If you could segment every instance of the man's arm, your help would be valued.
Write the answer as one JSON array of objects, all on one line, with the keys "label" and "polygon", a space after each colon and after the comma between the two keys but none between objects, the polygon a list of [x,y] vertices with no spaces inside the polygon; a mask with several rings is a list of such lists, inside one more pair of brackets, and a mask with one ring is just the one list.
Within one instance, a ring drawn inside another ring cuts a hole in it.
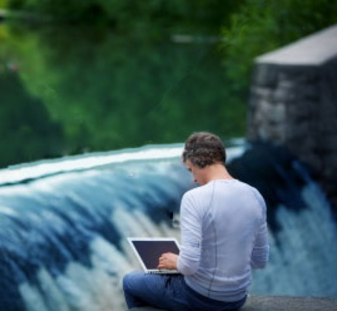
[{"label": "man's arm", "polygon": [[260,269],[265,267],[268,261],[269,251],[269,247],[267,237],[267,226],[265,222],[261,225],[261,226],[257,236],[255,242],[252,254],[251,263],[252,268],[255,269]]},{"label": "man's arm", "polygon": [[190,275],[194,274],[197,270],[199,266],[201,251],[202,230],[202,226],[201,217],[196,205],[191,197],[188,193],[184,195],[182,200],[180,212],[181,236],[181,248],[179,256],[177,262],[177,267],[178,271],[185,275]]},{"label": "man's arm", "polygon": [[263,216],[255,241],[251,259],[251,267],[254,269],[260,269],[265,267],[268,261],[269,253],[268,232],[267,228],[266,213],[266,205],[264,200],[262,196],[258,193],[257,194],[257,198],[261,205],[262,205],[263,211]]}]

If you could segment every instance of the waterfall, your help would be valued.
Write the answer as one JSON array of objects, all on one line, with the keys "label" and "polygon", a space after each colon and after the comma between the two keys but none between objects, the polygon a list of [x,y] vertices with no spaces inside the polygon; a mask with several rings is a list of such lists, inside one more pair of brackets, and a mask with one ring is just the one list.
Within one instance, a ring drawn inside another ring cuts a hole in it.
[{"label": "waterfall", "polygon": [[[184,192],[193,186],[191,179],[173,151],[178,148],[145,148],[131,152],[124,152],[94,155],[57,161],[39,163],[3,171],[0,190],[0,237],[1,241],[0,264],[0,310],[55,311],[69,311],[76,310],[87,311],[121,310],[125,309],[121,286],[122,276],[127,272],[140,267],[126,241],[127,236],[178,236],[178,230],[172,224],[172,215],[178,213],[180,200]],[[181,145],[178,149],[180,155]]]},{"label": "waterfall", "polygon": [[251,289],[252,294],[263,295],[267,294],[274,295],[311,296],[337,298],[337,225],[330,205],[320,187],[311,176],[310,169],[301,164],[297,159],[281,146],[259,143],[250,146],[242,156],[233,160],[228,168],[240,179],[256,187],[260,190],[267,202],[268,210],[269,237],[271,250],[269,263],[265,269],[260,271],[254,271],[253,283]]},{"label": "waterfall", "polygon": [[[179,240],[179,229],[173,222],[179,213],[180,199],[185,192],[193,187],[192,178],[179,160],[183,145],[152,146],[106,153],[99,153],[22,165],[0,171],[0,311],[117,311],[126,309],[121,286],[122,275],[140,267],[126,240],[127,236],[158,237],[174,236]],[[263,175],[253,174],[257,180],[248,179],[254,160],[248,168],[244,165],[255,149],[239,142],[228,148],[230,167],[241,179],[257,186],[266,197],[271,218],[270,234],[271,250],[270,262],[266,269],[255,273],[251,293],[263,294],[311,295],[337,297],[337,268],[334,262],[337,257],[337,230],[331,214],[330,207],[318,185],[312,180],[307,170],[294,159],[290,158],[285,161],[276,156],[270,163],[284,183],[276,182],[272,187]],[[272,195],[266,190],[276,188]],[[291,198],[295,198],[295,209]],[[262,163],[269,162],[261,158]]]}]

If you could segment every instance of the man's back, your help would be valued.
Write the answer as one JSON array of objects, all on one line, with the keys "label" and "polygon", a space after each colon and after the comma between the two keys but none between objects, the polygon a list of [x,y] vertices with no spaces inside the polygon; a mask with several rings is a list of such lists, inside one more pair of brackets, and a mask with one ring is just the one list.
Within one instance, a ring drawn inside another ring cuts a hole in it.
[{"label": "man's back", "polygon": [[[178,266],[182,271],[186,270],[185,282],[194,290],[207,297],[218,300],[235,301],[243,298],[247,293],[247,288],[251,281],[251,262],[258,261],[260,266],[266,262],[268,253],[267,236],[267,231],[265,219],[266,211],[264,200],[256,189],[235,179],[219,179],[210,182],[203,186],[194,189],[185,194],[181,207],[182,241],[182,249]],[[257,249],[258,244],[258,254],[253,251]],[[254,254],[259,256],[252,258]]]}]

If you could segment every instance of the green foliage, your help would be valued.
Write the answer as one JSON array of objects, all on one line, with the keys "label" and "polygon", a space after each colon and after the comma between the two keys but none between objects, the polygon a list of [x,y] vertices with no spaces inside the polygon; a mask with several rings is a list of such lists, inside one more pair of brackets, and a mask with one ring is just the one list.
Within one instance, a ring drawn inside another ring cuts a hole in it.
[{"label": "green foliage", "polygon": [[[215,132],[225,139],[244,135],[246,110],[245,106],[251,70],[254,58],[337,22],[337,7],[326,0],[247,0],[243,1],[197,0],[150,0],[146,1],[118,0],[43,0],[9,0],[10,7],[55,16],[58,20],[115,26],[114,31],[109,27],[83,28],[69,27],[49,30],[46,26],[43,30],[19,28],[9,33],[3,24],[0,28],[0,90],[2,97],[2,109],[0,113],[0,136],[2,143],[0,166],[46,157],[93,151],[109,150],[155,143],[182,142],[192,131],[207,130]],[[221,53],[207,44],[195,43],[183,45],[170,42],[158,29],[174,30],[178,34],[189,28],[188,33],[217,33],[219,24],[223,25],[224,40]]]},{"label": "green foliage", "polygon": [[229,15],[235,10],[242,1],[236,0],[229,0],[225,1],[219,0],[148,0],[144,1],[126,0],[88,0],[84,1],[74,0],[8,0],[8,7],[12,9],[20,10],[37,13],[53,17],[60,21],[87,23],[98,23],[111,25],[121,30],[130,29],[138,31],[143,30],[149,31],[153,27],[159,26],[170,29],[176,29],[177,25],[181,26],[185,25],[194,27],[200,31],[214,31],[219,32],[221,26],[227,23]]},{"label": "green foliage", "polygon": [[[210,45],[200,43],[176,44],[166,40],[147,40],[143,37],[121,36],[111,32],[88,28],[67,27],[63,29],[46,28],[31,30],[19,28],[7,35],[5,43],[0,45],[0,56],[8,65],[11,61],[17,68],[16,74],[20,77],[21,88],[7,87],[0,92],[15,93],[18,98],[5,100],[9,110],[2,118],[3,122],[17,111],[30,111],[34,114],[42,116],[51,129],[59,127],[55,132],[55,138],[46,135],[49,140],[44,140],[43,131],[39,129],[42,120],[36,121],[35,126],[29,123],[25,126],[37,137],[41,134],[41,148],[34,154],[42,157],[50,157],[52,146],[57,146],[59,155],[81,153],[87,151],[102,151],[153,144],[181,142],[192,132],[198,130],[207,130],[215,132],[225,139],[243,136],[245,127],[245,105],[230,93],[221,65],[221,54]],[[21,143],[24,139],[20,132],[20,123],[25,124],[25,112],[11,128],[1,127],[3,146],[13,144],[6,137],[12,137],[17,132],[18,144],[9,150],[5,158],[14,160],[18,163],[37,158],[26,154],[33,153],[25,150],[37,145]],[[59,141],[50,146],[47,141]],[[45,143],[45,154],[40,153]],[[0,166],[4,164],[0,155]]]},{"label": "green foliage", "polygon": [[8,4],[7,5],[7,0],[0,0],[0,9],[6,8]]},{"label": "green foliage", "polygon": [[59,154],[62,138],[62,131],[59,125],[55,122],[51,120],[46,109],[41,100],[33,97],[26,91],[22,83],[16,73],[6,70],[2,67],[0,71],[0,89],[1,97],[0,124],[0,153],[1,157],[0,166],[2,167],[23,162],[31,161],[55,156]]},{"label": "green foliage", "polygon": [[260,55],[285,45],[337,22],[337,6],[333,1],[327,0],[246,0],[246,4],[242,5],[240,10],[231,16],[231,23],[229,27],[224,27],[223,32],[225,39],[223,46],[224,50],[224,66],[228,77],[233,83],[233,89],[242,91],[247,90],[250,80],[250,74],[253,64],[254,58]]}]

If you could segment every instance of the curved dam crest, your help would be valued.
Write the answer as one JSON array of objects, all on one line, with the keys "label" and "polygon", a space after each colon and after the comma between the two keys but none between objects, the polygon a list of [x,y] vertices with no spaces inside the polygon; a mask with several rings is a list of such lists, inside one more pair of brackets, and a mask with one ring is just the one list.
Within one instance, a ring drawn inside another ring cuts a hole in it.
[{"label": "curved dam crest", "polygon": [[117,167],[75,172],[37,179],[28,183],[8,186],[0,188],[1,240],[1,272],[0,287],[10,292],[1,294],[1,310],[109,310],[118,308],[123,304],[124,300],[121,294],[120,281],[123,275],[138,265],[126,242],[125,236],[166,236],[177,235],[177,230],[172,225],[172,214],[178,209],[182,194],[192,185],[192,181],[178,160],[175,164],[168,160],[158,163],[143,162],[139,164],[128,163],[127,167],[121,165]]},{"label": "curved dam crest", "polygon": [[[129,271],[140,267],[125,238],[129,236],[173,236],[179,238],[178,217],[180,201],[183,194],[194,186],[192,178],[179,160],[182,145],[165,146],[147,146],[146,151],[156,150],[156,156],[149,152],[146,159],[142,148],[116,152],[42,162],[18,167],[26,170],[21,179],[16,174],[16,182],[3,179],[0,188],[0,310],[13,311],[106,311],[126,309],[121,287],[122,276]],[[256,186],[266,198],[269,210],[271,254],[267,269],[255,273],[251,290],[251,294],[268,295],[301,295],[337,297],[337,268],[334,259],[337,255],[336,237],[337,233],[336,224],[331,216],[330,207],[323,193],[307,171],[296,159],[272,146],[247,145],[240,142],[228,148],[229,166],[237,178]],[[104,155],[111,156],[127,154],[124,161],[104,160]],[[96,156],[102,161],[83,168],[83,159],[89,163]],[[39,165],[44,165],[44,170],[37,173]],[[52,170],[55,164],[59,165],[59,171]],[[142,155],[140,159],[129,154]],[[12,173],[18,168],[10,168]]]}]

